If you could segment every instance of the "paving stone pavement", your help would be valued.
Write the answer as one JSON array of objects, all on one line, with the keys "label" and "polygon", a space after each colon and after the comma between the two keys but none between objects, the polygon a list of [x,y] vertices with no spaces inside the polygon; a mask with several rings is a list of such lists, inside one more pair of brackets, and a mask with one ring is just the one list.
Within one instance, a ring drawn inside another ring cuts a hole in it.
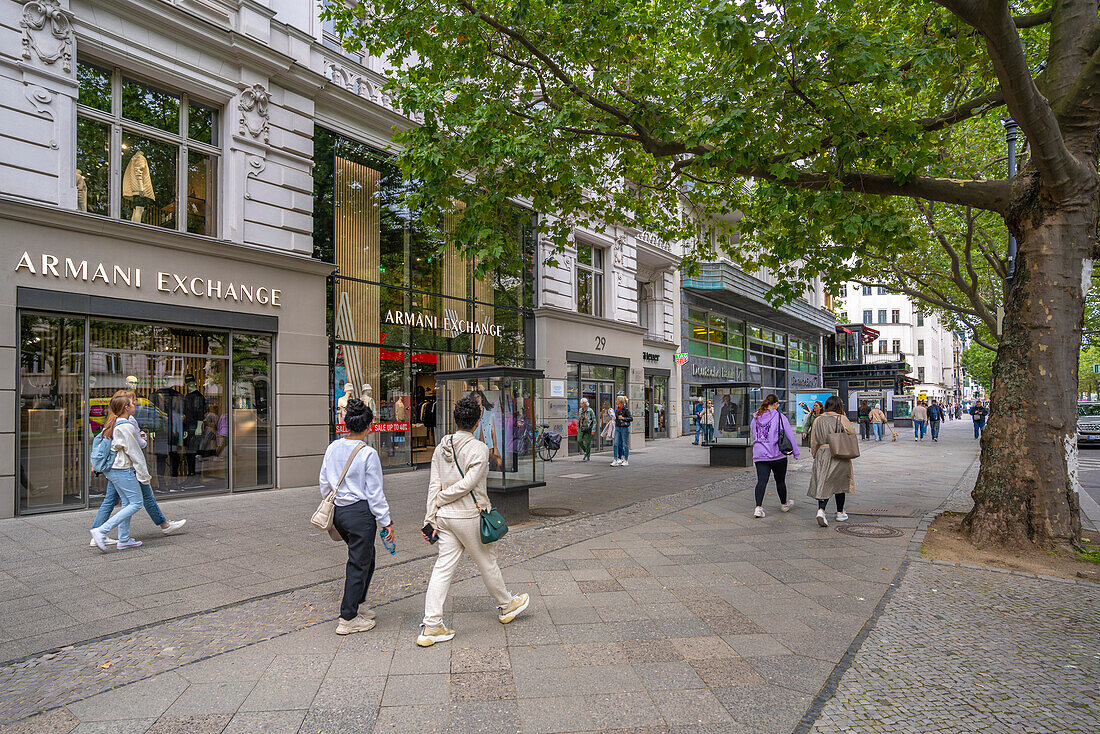
[{"label": "paving stone pavement", "polygon": [[[752,519],[749,472],[736,470],[727,480],[650,499],[621,509],[510,533],[499,548],[511,590],[532,594],[531,610],[507,627],[497,624],[479,578],[468,577],[454,586],[448,612],[460,635],[454,642],[422,650],[413,645],[429,558],[380,569],[370,595],[380,617],[375,631],[341,639],[332,634],[339,584],[328,582],[117,635],[0,668],[0,721],[14,722],[6,731],[419,731],[427,728],[455,731],[789,731],[797,724],[894,579],[920,515],[941,503],[975,458],[965,445],[867,445],[850,511],[883,516],[903,534],[889,539],[855,538],[817,527],[804,490],[809,476],[796,465],[789,482],[797,505],[789,515],[776,512],[773,493],[767,519]],[[939,461],[938,484],[913,467],[932,457]]]},{"label": "paving stone pavement", "polygon": [[1052,582],[983,570],[914,563],[909,568],[810,731],[819,734],[899,732],[1095,732],[1100,730],[1100,586]]}]

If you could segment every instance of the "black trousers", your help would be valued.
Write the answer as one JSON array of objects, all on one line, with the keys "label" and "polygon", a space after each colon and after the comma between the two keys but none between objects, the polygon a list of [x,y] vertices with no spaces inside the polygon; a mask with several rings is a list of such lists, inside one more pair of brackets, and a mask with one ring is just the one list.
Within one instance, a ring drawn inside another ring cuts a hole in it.
[{"label": "black trousers", "polygon": [[861,416],[859,420],[861,439],[870,439],[872,432],[870,418]]},{"label": "black trousers", "polygon": [[[834,495],[836,509],[837,513],[842,512],[845,504],[846,494],[842,493],[838,493]],[[828,499],[823,500],[818,500],[819,509],[824,510],[828,504]]]},{"label": "black trousers", "polygon": [[334,526],[348,547],[345,584],[340,613],[341,619],[352,620],[358,615],[359,606],[365,601],[375,567],[375,551],[374,538],[377,524],[367,501],[362,500],[347,506],[336,506],[334,514]]},{"label": "black trousers", "polygon": [[758,479],[755,490],[756,507],[762,506],[770,474],[774,474],[776,482],[777,492],[781,505],[787,502],[787,493],[785,481],[788,459],[784,457],[773,461],[761,461],[755,462]]}]

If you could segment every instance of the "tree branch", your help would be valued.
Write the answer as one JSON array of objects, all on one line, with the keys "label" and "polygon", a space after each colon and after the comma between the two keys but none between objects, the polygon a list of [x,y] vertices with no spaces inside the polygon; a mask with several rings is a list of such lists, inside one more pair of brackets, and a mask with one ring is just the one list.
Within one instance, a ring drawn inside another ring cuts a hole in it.
[{"label": "tree branch", "polygon": [[1047,10],[1014,17],[1012,18],[1017,29],[1031,28],[1049,23],[1052,18],[1052,8]]},{"label": "tree branch", "polygon": [[969,100],[951,109],[932,117],[924,118],[915,121],[927,131],[936,131],[969,119],[990,109],[1005,105],[1005,96],[999,89],[989,94]]}]

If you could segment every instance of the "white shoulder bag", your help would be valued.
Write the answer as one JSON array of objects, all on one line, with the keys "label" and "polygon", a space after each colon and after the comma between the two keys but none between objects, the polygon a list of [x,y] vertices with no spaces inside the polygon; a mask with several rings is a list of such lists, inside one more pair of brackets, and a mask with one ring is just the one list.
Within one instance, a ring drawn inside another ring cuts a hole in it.
[{"label": "white shoulder bag", "polygon": [[349,457],[337,483],[330,493],[322,500],[311,519],[311,524],[321,530],[325,530],[334,541],[343,541],[334,525],[334,502],[339,486],[343,483],[352,464],[359,451],[367,445],[360,441]]}]

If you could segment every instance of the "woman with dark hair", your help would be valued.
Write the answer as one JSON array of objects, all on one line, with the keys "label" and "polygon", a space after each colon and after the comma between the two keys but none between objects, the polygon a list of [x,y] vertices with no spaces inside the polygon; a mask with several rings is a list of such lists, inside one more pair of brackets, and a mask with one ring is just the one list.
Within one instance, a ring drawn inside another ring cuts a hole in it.
[{"label": "woman with dark hair", "polygon": [[479,405],[481,409],[481,417],[473,433],[475,438],[486,444],[489,450],[490,462],[490,469],[495,470],[502,468],[502,456],[497,442],[496,425],[496,413],[493,405],[481,390],[473,390],[470,395]]},{"label": "woman with dark hair", "polygon": [[474,394],[457,401],[453,413],[456,432],[441,438],[432,458],[424,531],[438,542],[438,556],[433,568],[425,599],[425,611],[416,644],[425,647],[453,639],[457,633],[443,624],[443,610],[451,582],[464,550],[468,552],[478,566],[487,589],[497,605],[498,622],[506,625],[527,608],[530,599],[527,593],[514,597],[507,589],[497,562],[493,544],[482,544],[480,533],[480,510],[492,510],[486,488],[486,480],[489,469],[489,449],[473,433],[481,418],[482,408]]},{"label": "woman with dark hair", "polygon": [[807,494],[818,501],[817,522],[822,527],[829,526],[824,512],[829,499],[834,497],[836,506],[835,521],[840,522],[849,519],[844,510],[846,494],[854,490],[854,478],[851,460],[833,457],[828,441],[828,435],[842,431],[854,435],[857,428],[847,419],[843,402],[837,396],[831,396],[826,401],[822,415],[815,420],[811,434],[811,450],[813,458],[813,465]]},{"label": "woman with dark hair", "polygon": [[770,474],[774,474],[781,511],[788,512],[794,504],[787,496],[785,477],[787,469],[787,457],[779,447],[781,431],[787,438],[796,459],[800,457],[796,437],[788,419],[779,408],[779,400],[775,394],[768,394],[755,414],[750,425],[753,442],[753,459],[756,467],[758,479],[755,490],[756,505],[753,516],[762,519],[765,515],[762,505]]},{"label": "woman with dark hair", "polygon": [[[814,421],[820,416],[823,411],[823,405],[821,401],[815,401],[811,409],[807,411],[806,422],[802,434],[802,446],[810,447],[810,434]],[[804,403],[800,403],[804,409],[806,407]]]},{"label": "woman with dark hair", "polygon": [[111,441],[111,450],[115,452],[115,459],[106,473],[107,481],[112,484],[122,500],[123,505],[120,511],[90,531],[92,540],[100,550],[106,550],[107,533],[114,528],[118,527],[118,539],[116,545],[117,550],[141,546],[141,541],[131,538],[129,533],[130,519],[143,505],[142,484],[149,484],[151,478],[140,443],[138,428],[129,420],[136,410],[136,404],[125,393],[116,393],[111,399],[108,406],[109,413],[100,435]]},{"label": "woman with dark hair", "polygon": [[374,417],[371,409],[361,399],[351,398],[347,403],[344,423],[350,433],[333,441],[327,449],[321,467],[319,481],[321,496],[326,497],[335,489],[334,527],[348,547],[345,584],[336,634],[345,635],[370,630],[375,626],[375,614],[370,608],[360,613],[360,606],[365,601],[375,568],[374,536],[379,525],[392,541],[394,529],[383,487],[381,464],[376,450],[364,442]]}]

